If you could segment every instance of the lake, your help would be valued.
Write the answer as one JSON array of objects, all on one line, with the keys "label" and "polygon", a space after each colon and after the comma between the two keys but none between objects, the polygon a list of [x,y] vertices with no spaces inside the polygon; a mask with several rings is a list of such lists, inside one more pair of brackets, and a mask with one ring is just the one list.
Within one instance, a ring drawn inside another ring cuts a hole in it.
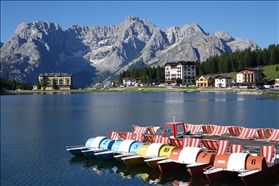
[{"label": "lake", "polygon": [[[279,128],[279,106],[278,97],[259,95],[250,95],[231,93],[209,93],[155,92],[153,93],[84,93],[62,94],[6,95],[1,97],[1,185],[133,185],[150,185],[154,184],[165,185],[171,185],[174,180],[186,182],[190,185],[204,185],[203,178],[192,178],[185,172],[161,174],[159,170],[153,170],[147,166],[129,167],[116,161],[102,161],[96,158],[75,157],[65,150],[65,146],[78,145],[84,145],[87,139],[101,135],[109,135],[110,131],[131,131],[131,125],[136,124],[142,126],[163,126],[164,122],[176,120],[191,124],[202,124],[233,125],[254,128]],[[214,185],[228,185],[243,184],[234,180],[226,180],[214,183]]]}]

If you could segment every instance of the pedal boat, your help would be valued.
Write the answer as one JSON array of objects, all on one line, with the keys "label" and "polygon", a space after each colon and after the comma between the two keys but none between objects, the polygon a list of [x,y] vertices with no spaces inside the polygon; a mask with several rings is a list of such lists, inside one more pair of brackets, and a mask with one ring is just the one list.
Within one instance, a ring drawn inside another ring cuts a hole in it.
[{"label": "pedal boat", "polygon": [[103,136],[99,136],[94,138],[89,138],[86,142],[84,146],[82,145],[70,146],[66,146],[66,150],[70,152],[72,154],[76,156],[80,156],[85,154],[81,151],[89,150],[91,148],[95,148],[97,145],[97,148],[101,140],[105,139],[107,138]]}]

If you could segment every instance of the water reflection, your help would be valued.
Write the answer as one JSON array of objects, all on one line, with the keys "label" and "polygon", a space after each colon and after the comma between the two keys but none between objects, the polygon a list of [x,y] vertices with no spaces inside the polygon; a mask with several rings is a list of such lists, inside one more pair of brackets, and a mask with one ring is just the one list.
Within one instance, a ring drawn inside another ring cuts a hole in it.
[{"label": "water reflection", "polygon": [[125,164],[116,160],[101,160],[97,158],[90,158],[83,156],[79,156],[71,158],[68,162],[68,165],[75,166],[80,164],[81,168],[92,169],[93,173],[97,175],[109,175],[116,174],[122,177],[122,179],[131,179],[135,177],[138,177],[151,184],[163,184],[170,183],[176,180],[183,181],[189,181],[190,177],[190,176],[187,171],[172,172],[166,173],[161,173],[159,169],[154,169],[150,168],[147,164],[136,166],[128,166]]},{"label": "water reflection", "polygon": [[[79,165],[83,168],[87,169],[91,169],[94,174],[98,176],[111,176],[116,175],[121,176],[122,180],[126,179],[129,180],[135,178],[139,178],[145,181],[143,183],[149,184],[172,185],[177,186],[182,185],[195,186],[199,185],[200,186],[236,186],[234,185],[243,186],[245,185],[241,180],[236,174],[230,177],[216,181],[211,182],[207,179],[205,175],[195,177],[191,177],[187,170],[182,170],[163,173],[158,169],[152,169],[146,164],[138,166],[128,166],[121,162],[114,160],[101,160],[97,158],[91,158],[84,156],[76,156],[71,158],[68,162],[68,166],[74,166]],[[256,185],[274,185],[278,184],[279,180],[279,176],[275,176],[266,181],[255,184]]]},{"label": "water reflection", "polygon": [[198,185],[202,186],[202,185],[206,186],[211,185],[225,185],[230,186],[241,185],[245,185],[240,179],[236,177],[232,177],[225,179],[217,181],[211,182],[207,179],[205,175],[200,176],[196,177],[191,177],[187,170],[182,170],[163,173],[158,169],[152,169],[146,164],[138,166],[128,166],[125,164],[116,160],[101,160],[97,158],[91,158],[83,156],[73,157],[68,161],[68,165],[73,166],[79,165],[83,168],[87,169],[91,169],[94,174],[98,176],[108,176],[119,175],[122,179],[127,179],[129,180],[134,178],[138,178],[142,179],[145,183],[149,184],[172,185],[187,185],[191,186]]}]

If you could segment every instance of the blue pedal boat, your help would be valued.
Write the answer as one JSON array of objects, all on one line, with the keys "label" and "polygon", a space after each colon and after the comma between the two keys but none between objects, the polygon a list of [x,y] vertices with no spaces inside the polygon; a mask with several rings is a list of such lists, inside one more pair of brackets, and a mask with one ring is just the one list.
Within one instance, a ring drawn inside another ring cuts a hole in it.
[{"label": "blue pedal boat", "polygon": [[91,145],[89,149],[86,149],[81,151],[85,156],[90,157],[95,157],[95,153],[103,152],[106,151],[111,150],[112,146],[115,142],[116,141],[111,139],[105,138],[99,138],[101,139],[97,139],[99,140],[93,143],[91,143]]}]

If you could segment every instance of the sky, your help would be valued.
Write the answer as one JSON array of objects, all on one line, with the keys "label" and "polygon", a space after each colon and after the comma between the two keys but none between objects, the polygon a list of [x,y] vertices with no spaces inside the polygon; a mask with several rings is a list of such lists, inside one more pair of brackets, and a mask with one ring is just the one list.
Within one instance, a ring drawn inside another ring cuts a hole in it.
[{"label": "sky", "polygon": [[279,7],[277,1],[13,1],[1,0],[1,42],[6,43],[13,35],[18,25],[23,22],[28,22],[41,21],[57,23],[65,30],[72,25],[87,26],[95,26],[100,25],[109,26],[113,24],[120,24],[130,15],[138,17],[143,20],[148,20],[162,30],[166,28],[175,26],[179,27],[187,24],[196,23],[206,32],[213,34],[218,31],[226,30],[232,36],[236,38],[247,39],[255,41],[258,46],[266,48],[271,44],[278,44],[278,39],[279,35],[278,31],[279,17],[278,11]]}]

